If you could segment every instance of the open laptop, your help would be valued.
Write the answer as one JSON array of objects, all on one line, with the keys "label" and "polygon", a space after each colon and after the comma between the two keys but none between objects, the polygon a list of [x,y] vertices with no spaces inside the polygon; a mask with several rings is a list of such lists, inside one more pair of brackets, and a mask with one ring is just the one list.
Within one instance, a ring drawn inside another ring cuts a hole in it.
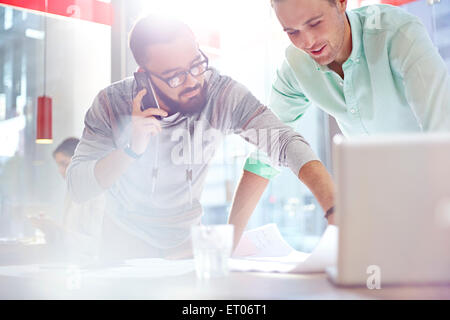
[{"label": "open laptop", "polygon": [[336,209],[336,221],[339,227],[339,237],[337,266],[327,269],[328,276],[336,285],[365,286],[377,277],[381,284],[417,284],[450,283],[450,134],[410,134],[402,136],[388,136],[364,137],[348,140],[339,135],[335,137],[333,146],[334,156],[334,172],[337,186]]}]

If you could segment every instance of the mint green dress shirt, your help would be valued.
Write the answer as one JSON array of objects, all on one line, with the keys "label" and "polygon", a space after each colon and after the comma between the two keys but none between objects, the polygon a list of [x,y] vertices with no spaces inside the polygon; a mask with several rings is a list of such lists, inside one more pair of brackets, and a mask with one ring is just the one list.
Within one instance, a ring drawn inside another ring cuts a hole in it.
[{"label": "mint green dress shirt", "polygon": [[[295,128],[296,122],[312,104],[335,118],[343,134],[348,137],[359,135],[370,135],[384,133],[395,133],[437,131],[450,131],[450,79],[446,65],[429,37],[426,29],[418,18],[397,7],[386,5],[374,5],[346,11],[351,27],[353,49],[350,56],[343,65],[344,79],[326,66],[319,65],[306,53],[291,45],[286,50],[282,66],[278,69],[276,79],[273,84],[269,106],[280,119]],[[277,169],[269,165],[264,156],[254,154],[247,159],[244,169],[269,179],[278,173]]]}]

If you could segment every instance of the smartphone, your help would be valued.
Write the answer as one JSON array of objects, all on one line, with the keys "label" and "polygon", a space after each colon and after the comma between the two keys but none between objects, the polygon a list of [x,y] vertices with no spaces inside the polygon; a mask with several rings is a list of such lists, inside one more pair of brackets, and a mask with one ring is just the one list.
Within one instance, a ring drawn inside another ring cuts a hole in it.
[{"label": "smartphone", "polygon": [[[158,102],[155,96],[155,93],[152,84],[150,80],[147,76],[145,72],[135,72],[134,75],[137,85],[137,90],[138,92],[145,88],[147,92],[144,96],[142,100],[141,109],[143,111],[149,108],[156,108],[160,109],[159,103]],[[161,120],[161,116],[154,116],[159,120]]]}]

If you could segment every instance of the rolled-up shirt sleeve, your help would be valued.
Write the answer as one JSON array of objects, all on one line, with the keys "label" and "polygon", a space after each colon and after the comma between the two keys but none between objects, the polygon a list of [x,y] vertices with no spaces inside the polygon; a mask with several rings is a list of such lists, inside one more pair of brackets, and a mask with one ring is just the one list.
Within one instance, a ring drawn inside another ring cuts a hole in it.
[{"label": "rolled-up shirt sleeve", "polygon": [[[285,60],[277,71],[276,75],[276,79],[273,83],[269,102],[270,108],[281,121],[295,130],[299,120],[307,110],[311,104],[309,100],[304,95],[299,87],[295,76],[286,60]],[[270,179],[279,173],[279,168],[272,164],[269,158],[264,152],[258,150],[250,154],[243,169],[252,172],[265,178]]]},{"label": "rolled-up shirt sleeve", "polygon": [[67,170],[66,181],[68,190],[74,201],[80,203],[91,199],[99,195],[105,191],[98,183],[94,171],[96,163],[115,149],[115,145],[109,118],[109,106],[105,90],[102,90],[95,98],[92,105],[87,112],[85,118],[85,126],[82,136],[73,156],[70,164]]},{"label": "rolled-up shirt sleeve", "polygon": [[450,131],[450,78],[447,67],[436,48],[429,37],[426,29],[419,20],[409,22],[402,26],[396,33],[392,39],[390,50],[390,59],[395,71],[402,77],[406,98],[414,113],[423,131]]},{"label": "rolled-up shirt sleeve", "polygon": [[232,91],[227,94],[228,100],[227,104],[231,106],[231,128],[233,132],[239,135],[265,153],[270,162],[270,166],[282,166],[289,167],[297,177],[302,166],[308,162],[319,159],[304,138],[290,127],[282,122],[270,109],[259,102],[249,91],[246,87],[234,81]]}]

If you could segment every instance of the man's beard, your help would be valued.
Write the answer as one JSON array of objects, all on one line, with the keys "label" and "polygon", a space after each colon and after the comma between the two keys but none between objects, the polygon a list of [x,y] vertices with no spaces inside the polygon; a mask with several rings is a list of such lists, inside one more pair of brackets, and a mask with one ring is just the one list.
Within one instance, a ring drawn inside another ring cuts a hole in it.
[{"label": "man's beard", "polygon": [[154,86],[155,91],[164,104],[170,109],[170,115],[178,112],[183,115],[193,115],[201,112],[204,108],[206,104],[206,96],[207,91],[206,86],[206,80],[202,88],[200,84],[198,84],[192,88],[188,88],[182,91],[179,95],[180,96],[189,92],[197,90],[199,88],[201,88],[199,93],[195,96],[191,98],[185,103],[181,103],[169,97],[165,94],[155,85]]}]

